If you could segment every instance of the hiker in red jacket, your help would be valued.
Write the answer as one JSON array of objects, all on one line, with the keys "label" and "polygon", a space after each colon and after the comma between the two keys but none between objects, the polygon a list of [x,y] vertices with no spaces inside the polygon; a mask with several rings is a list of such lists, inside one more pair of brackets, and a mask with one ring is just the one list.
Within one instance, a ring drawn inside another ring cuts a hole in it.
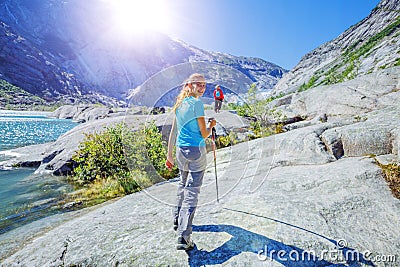
[{"label": "hiker in red jacket", "polygon": [[213,94],[215,102],[215,106],[214,109],[216,113],[219,113],[222,106],[222,101],[224,100],[224,96],[222,91],[219,85],[216,85],[215,89]]}]

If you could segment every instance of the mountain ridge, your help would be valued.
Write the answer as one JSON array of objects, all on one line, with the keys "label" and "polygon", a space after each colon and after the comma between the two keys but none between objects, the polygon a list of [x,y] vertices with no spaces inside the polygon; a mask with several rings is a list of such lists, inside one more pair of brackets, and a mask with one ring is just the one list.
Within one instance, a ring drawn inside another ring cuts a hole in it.
[{"label": "mountain ridge", "polygon": [[107,3],[96,0],[83,1],[71,0],[61,2],[49,0],[42,1],[2,0],[0,4],[1,29],[0,41],[2,45],[1,54],[0,78],[29,92],[52,101],[68,96],[68,102],[80,101],[84,95],[107,103],[112,102],[111,98],[125,101],[129,91],[143,83],[151,76],[168,67],[187,62],[205,61],[205,62],[226,64],[242,72],[264,89],[270,90],[286,70],[277,65],[261,59],[234,56],[217,52],[210,52],[159,33],[151,33],[140,35],[124,36],[117,33],[108,14]]},{"label": "mountain ridge", "polygon": [[368,16],[342,33],[336,38],[325,43],[303,56],[299,63],[276,84],[273,91],[275,94],[293,92],[299,90],[303,90],[320,85],[332,84],[344,81],[385,68],[400,65],[400,14],[399,12],[400,0],[381,0]]}]

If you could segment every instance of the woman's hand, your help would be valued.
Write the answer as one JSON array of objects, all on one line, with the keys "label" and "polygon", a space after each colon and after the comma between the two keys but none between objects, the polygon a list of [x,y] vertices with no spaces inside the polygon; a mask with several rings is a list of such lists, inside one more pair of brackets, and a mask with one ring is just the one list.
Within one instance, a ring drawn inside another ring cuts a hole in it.
[{"label": "woman's hand", "polygon": [[165,165],[169,170],[173,170],[172,169],[174,165],[174,161],[172,155],[169,155],[168,153],[167,158],[165,164]]},{"label": "woman's hand", "polygon": [[200,131],[203,138],[207,138],[211,135],[212,131],[212,129],[216,124],[217,123],[215,119],[213,118],[209,118],[208,121],[208,127],[207,127],[205,118],[203,117],[198,117],[197,119]]},{"label": "woman's hand", "polygon": [[210,129],[216,126],[217,122],[214,118],[210,118],[209,121],[209,127],[207,128],[211,128]]}]

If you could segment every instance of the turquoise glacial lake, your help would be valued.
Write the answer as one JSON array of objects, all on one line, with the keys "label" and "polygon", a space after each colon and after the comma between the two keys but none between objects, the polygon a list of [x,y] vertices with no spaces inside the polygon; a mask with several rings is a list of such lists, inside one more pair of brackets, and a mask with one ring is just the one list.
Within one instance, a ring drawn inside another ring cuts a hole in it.
[{"label": "turquoise glacial lake", "polygon": [[[34,174],[35,169],[31,168],[17,168],[15,169],[0,169],[0,235],[6,232],[33,221],[60,212],[54,205],[61,196],[73,189],[61,178],[48,175],[40,175]],[[0,161],[9,159],[12,155],[6,151],[14,148],[54,141],[61,135],[75,127],[78,124],[70,120],[47,118],[48,113],[42,112],[8,111],[4,110],[0,110]]]}]

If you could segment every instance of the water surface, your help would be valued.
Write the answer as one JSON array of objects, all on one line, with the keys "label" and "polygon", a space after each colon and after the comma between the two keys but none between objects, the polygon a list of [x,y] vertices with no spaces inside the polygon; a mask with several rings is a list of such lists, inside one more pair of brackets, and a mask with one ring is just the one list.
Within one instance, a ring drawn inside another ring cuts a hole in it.
[{"label": "water surface", "polygon": [[[27,168],[19,168],[17,169],[0,169],[0,234],[4,233],[20,226],[44,217],[60,212],[60,210],[56,205],[58,200],[67,192],[71,191],[72,187],[62,178],[46,175],[38,175],[34,174],[35,169]],[[14,156],[9,150],[14,148],[55,141],[60,136],[78,124],[70,120],[49,118],[46,116],[50,113],[42,112],[12,111],[0,110],[0,161],[8,160]]]}]

